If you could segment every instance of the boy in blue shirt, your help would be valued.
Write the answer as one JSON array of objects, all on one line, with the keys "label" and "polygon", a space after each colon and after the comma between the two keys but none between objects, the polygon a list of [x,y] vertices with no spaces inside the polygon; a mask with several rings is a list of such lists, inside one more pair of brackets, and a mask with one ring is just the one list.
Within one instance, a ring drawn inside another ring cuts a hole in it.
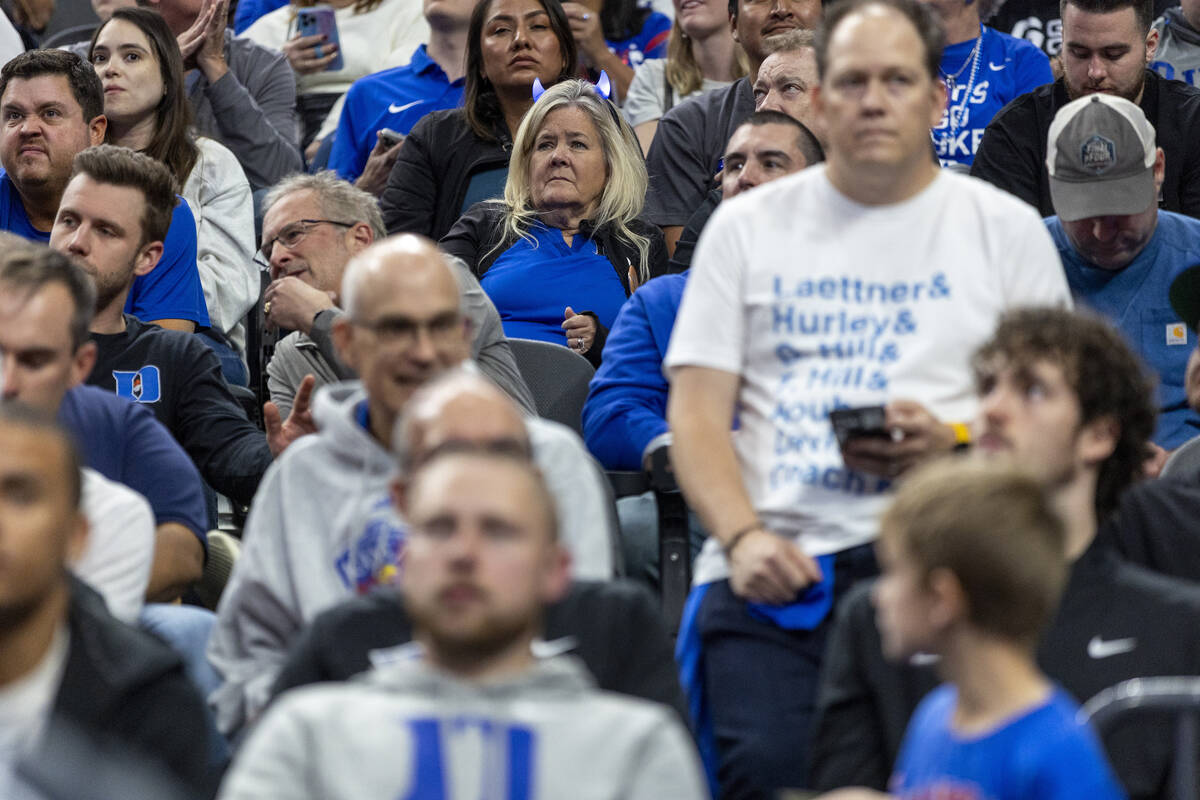
[{"label": "boy in blue shirt", "polygon": [[1029,800],[1084,797],[1095,800],[1124,797],[1092,731],[1078,721],[1075,702],[1041,673],[1032,656],[1037,638],[1054,611],[1066,578],[1065,527],[1036,478],[996,464],[952,459],[935,464],[906,480],[882,521],[878,552],[883,573],[873,596],[885,654],[891,659],[908,659],[921,653],[939,657],[939,674],[948,682],[923,700],[910,723],[889,787],[900,798],[948,797]]}]

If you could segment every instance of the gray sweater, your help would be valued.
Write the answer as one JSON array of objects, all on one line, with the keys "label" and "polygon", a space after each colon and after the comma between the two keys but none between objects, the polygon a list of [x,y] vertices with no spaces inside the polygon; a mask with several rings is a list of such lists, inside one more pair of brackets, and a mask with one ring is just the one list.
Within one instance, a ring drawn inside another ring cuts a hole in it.
[{"label": "gray sweater", "polygon": [[[406,529],[389,501],[388,484],[395,470],[394,459],[355,418],[366,393],[356,381],[323,387],[314,398],[314,416],[320,432],[297,440],[269,467],[255,496],[243,534],[243,548],[220,602],[207,653],[224,682],[210,698],[222,732],[236,731],[265,707],[280,668],[303,626],[334,604],[393,580]],[[612,577],[615,523],[602,475],[577,436],[563,425],[536,418],[526,420],[536,462],[545,476],[563,524],[562,541],[572,556],[575,577],[604,579]]]},{"label": "gray sweater", "polygon": [[676,716],[665,706],[596,690],[581,665],[569,657],[547,658],[519,677],[488,684],[469,683],[429,666],[417,656],[373,670],[352,683],[310,686],[283,696],[245,743],[220,793],[221,800],[267,800],[274,798],[328,800],[411,797],[487,797],[536,800],[698,800],[709,796],[693,743]]}]

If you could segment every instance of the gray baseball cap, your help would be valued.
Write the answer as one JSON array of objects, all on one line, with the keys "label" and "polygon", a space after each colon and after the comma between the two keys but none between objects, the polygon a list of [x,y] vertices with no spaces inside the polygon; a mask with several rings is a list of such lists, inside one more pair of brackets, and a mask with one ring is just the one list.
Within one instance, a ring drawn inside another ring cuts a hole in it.
[{"label": "gray baseball cap", "polygon": [[1156,133],[1140,107],[1124,98],[1097,92],[1075,100],[1060,108],[1049,127],[1046,163],[1053,206],[1060,220],[1069,222],[1100,216],[1138,214],[1155,205],[1157,200],[1153,170],[1156,157]]}]

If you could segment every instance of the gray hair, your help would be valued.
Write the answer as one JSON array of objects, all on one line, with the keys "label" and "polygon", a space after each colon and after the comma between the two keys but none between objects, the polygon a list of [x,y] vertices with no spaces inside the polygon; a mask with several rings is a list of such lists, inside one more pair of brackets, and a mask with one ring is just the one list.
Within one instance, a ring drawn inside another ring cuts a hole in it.
[{"label": "gray hair", "polygon": [[334,171],[324,170],[314,174],[294,174],[286,177],[270,189],[264,198],[263,216],[278,202],[286,196],[299,191],[310,191],[315,193],[323,214],[327,218],[350,222],[365,222],[370,226],[377,240],[385,237],[387,233],[376,198],[339,177]]}]

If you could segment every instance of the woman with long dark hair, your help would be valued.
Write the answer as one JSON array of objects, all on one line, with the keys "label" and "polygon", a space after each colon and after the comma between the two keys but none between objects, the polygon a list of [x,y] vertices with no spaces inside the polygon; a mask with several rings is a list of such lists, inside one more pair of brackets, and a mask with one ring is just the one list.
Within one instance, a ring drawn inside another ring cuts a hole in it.
[{"label": "woman with long dark hair", "polygon": [[191,135],[191,109],[186,96],[182,58],[174,36],[157,12],[140,8],[120,8],[95,32],[87,54],[105,89],[106,142],[140,151],[163,162],[172,172],[195,217],[197,228],[197,266],[212,327],[229,336],[238,351],[245,348],[241,320],[257,300],[260,279],[253,264],[254,242],[253,205],[249,185],[236,157],[217,141]]},{"label": "woman with long dark hair", "polygon": [[445,234],[465,210],[476,202],[500,196],[504,190],[513,135],[533,102],[532,85],[537,78],[545,87],[571,76],[577,63],[577,52],[567,19],[558,0],[483,0],[474,10],[469,24],[463,106],[457,109],[432,112],[415,125],[405,141],[382,196],[384,220],[389,233],[413,232],[437,239]]}]

